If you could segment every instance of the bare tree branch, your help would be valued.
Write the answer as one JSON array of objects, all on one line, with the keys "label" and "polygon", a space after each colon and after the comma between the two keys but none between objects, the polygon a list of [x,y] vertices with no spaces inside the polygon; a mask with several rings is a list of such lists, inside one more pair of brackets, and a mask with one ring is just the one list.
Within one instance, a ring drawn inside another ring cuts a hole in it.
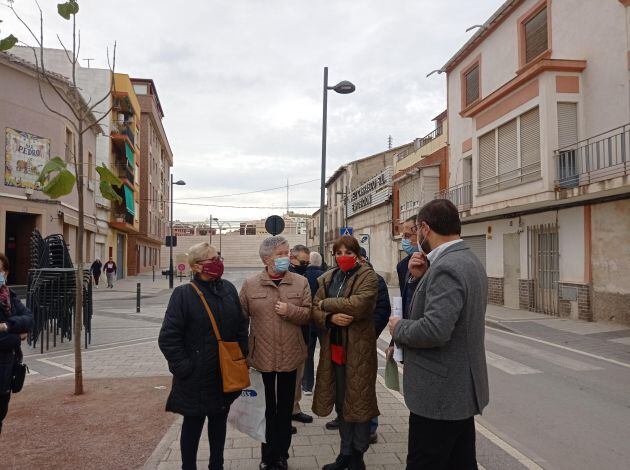
[{"label": "bare tree branch", "polygon": [[29,46],[33,52],[37,70],[36,74],[38,83],[38,87],[41,101],[44,105],[48,111],[59,116],[65,120],[78,132],[77,126],[71,118],[62,113],[55,110],[50,106],[49,106],[44,97],[42,86],[41,75],[39,68],[37,55],[36,48]]},{"label": "bare tree branch", "polygon": [[[39,46],[39,39],[28,25],[20,16],[14,8],[12,4],[8,4],[10,5],[6,5],[13,13],[20,23],[26,28],[37,43]],[[41,14],[41,10],[40,8],[40,12]]]},{"label": "bare tree branch", "polygon": [[112,111],[113,111],[114,107],[110,107],[108,111],[105,113],[93,123],[86,128],[83,132],[84,133],[100,124],[107,116],[109,116]]},{"label": "bare tree branch", "polygon": [[57,33],[57,36],[58,40],[64,51],[69,62],[72,64],[73,62],[70,56],[70,53],[62,41],[59,35]]}]

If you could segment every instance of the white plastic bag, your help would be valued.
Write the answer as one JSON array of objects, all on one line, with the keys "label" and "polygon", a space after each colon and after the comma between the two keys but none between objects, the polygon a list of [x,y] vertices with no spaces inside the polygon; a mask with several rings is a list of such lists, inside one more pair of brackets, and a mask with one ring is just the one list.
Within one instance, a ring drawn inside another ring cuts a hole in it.
[{"label": "white plastic bag", "polygon": [[264,385],[261,373],[255,369],[250,369],[250,376],[251,386],[241,392],[241,396],[236,399],[232,405],[229,412],[228,421],[234,428],[260,442],[266,442],[265,437],[266,430],[265,413],[266,405],[265,398]]}]

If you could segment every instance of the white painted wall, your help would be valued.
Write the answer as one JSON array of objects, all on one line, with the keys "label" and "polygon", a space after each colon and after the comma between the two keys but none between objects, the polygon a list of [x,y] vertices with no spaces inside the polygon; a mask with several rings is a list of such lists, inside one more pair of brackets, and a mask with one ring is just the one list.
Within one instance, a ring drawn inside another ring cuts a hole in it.
[{"label": "white painted wall", "polygon": [[460,117],[461,97],[460,73],[481,54],[481,95],[483,99],[515,77],[518,66],[518,19],[539,1],[527,0],[518,8],[458,65],[449,73],[448,92],[450,163],[451,170],[449,183],[450,187],[462,182],[462,172],[457,170],[461,165],[462,143],[469,138],[473,138],[473,194],[476,195],[478,166],[477,137],[511,119],[538,104],[541,108],[541,137],[542,181],[521,186],[474,198],[474,214],[482,206],[484,211],[493,210],[505,204],[507,200],[531,196],[535,202],[552,198],[553,185],[555,176],[553,152],[557,147],[557,101],[578,101],[579,138],[587,138],[630,122],[630,102],[628,60],[627,54],[629,41],[628,10],[617,1],[551,0],[552,59],[587,60],[587,69],[581,74],[565,73],[561,75],[580,75],[580,94],[565,95],[556,93],[555,82],[556,73],[547,72],[539,76],[540,96],[477,132],[472,119]]}]

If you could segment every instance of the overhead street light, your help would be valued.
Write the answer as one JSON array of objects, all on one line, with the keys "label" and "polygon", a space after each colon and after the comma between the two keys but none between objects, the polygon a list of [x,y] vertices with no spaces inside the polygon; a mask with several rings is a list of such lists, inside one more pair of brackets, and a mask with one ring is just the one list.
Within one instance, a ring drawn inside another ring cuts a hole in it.
[{"label": "overhead street light", "polygon": [[170,198],[170,234],[169,261],[170,259],[169,268],[169,289],[173,288],[174,273],[173,258],[173,195],[173,186],[176,185],[182,186],[186,184],[183,180],[179,180],[176,182],[173,181],[173,176],[171,173]]},{"label": "overhead street light", "polygon": [[319,252],[324,258],[324,236],[325,214],[325,205],[326,163],[326,150],[327,128],[327,100],[328,90],[333,90],[340,94],[349,94],[354,92],[356,88],[354,84],[345,80],[332,87],[328,86],[328,67],[324,67],[323,102],[322,147],[321,177],[320,200],[320,222],[319,245]]}]

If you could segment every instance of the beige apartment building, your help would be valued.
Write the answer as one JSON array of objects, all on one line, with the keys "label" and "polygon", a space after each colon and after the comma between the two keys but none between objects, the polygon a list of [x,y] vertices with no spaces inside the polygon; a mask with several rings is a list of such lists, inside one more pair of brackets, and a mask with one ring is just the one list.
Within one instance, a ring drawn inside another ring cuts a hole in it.
[{"label": "beige apartment building", "polygon": [[[50,158],[57,156],[64,158],[70,170],[76,172],[73,161],[77,151],[77,135],[70,124],[46,108],[40,97],[37,75],[34,66],[12,54],[0,53],[0,145],[2,151],[2,184],[0,188],[0,251],[7,255],[11,264],[9,283],[13,285],[26,285],[30,260],[30,238],[34,229],[38,229],[44,237],[53,234],[63,235],[74,261],[77,254],[78,198],[76,190],[67,196],[54,201],[43,194],[36,180],[43,167]],[[96,138],[101,129],[97,126],[92,130],[84,134],[86,183],[84,191],[86,235],[84,239],[85,259],[90,260],[94,255],[94,243],[97,232],[95,209],[95,170]],[[70,110],[47,83],[42,84],[43,96],[50,107],[68,116],[73,116]],[[56,87],[67,92],[72,85],[66,78],[50,72],[49,76]]]},{"label": "beige apartment building", "polygon": [[447,73],[450,164],[449,190],[442,194],[457,203],[464,223],[463,234],[483,249],[490,287],[489,302],[587,320],[608,320],[630,323],[630,123],[629,1],[623,0],[592,1],[574,0],[515,0],[505,2],[441,69]]},{"label": "beige apartment building", "polygon": [[132,78],[131,82],[140,107],[141,118],[140,123],[140,184],[139,231],[130,234],[128,244],[128,274],[133,275],[159,268],[160,250],[168,233],[169,213],[170,170],[173,164],[173,155],[162,122],[164,114],[154,82],[150,79],[140,79]]}]

